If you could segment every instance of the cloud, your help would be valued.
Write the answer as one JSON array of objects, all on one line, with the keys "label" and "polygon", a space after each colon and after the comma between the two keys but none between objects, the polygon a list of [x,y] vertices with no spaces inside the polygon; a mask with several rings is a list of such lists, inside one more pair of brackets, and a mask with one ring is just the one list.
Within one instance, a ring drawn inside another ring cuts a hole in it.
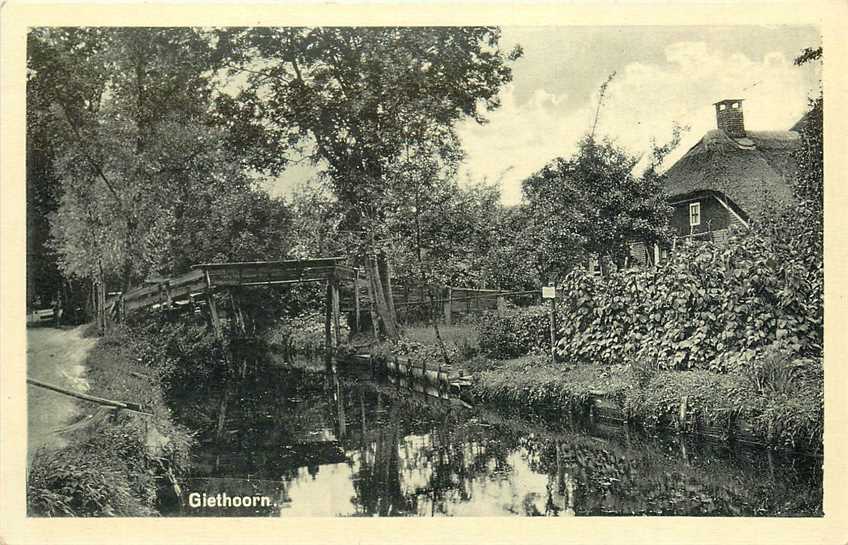
[{"label": "cloud", "polygon": [[[670,138],[673,124],[689,125],[691,129],[667,164],[679,157],[707,131],[715,127],[714,102],[724,98],[743,98],[746,128],[757,130],[786,130],[803,114],[816,75],[812,68],[798,68],[782,52],[769,52],[760,59],[752,59],[742,54],[718,50],[701,41],[672,43],[664,49],[665,61],[652,63],[632,62],[621,68],[608,88],[597,131],[635,153],[649,152],[651,137],[662,143]],[[481,126],[469,121],[460,125],[459,131],[467,156],[465,170],[473,178],[501,182],[504,203],[511,204],[520,201],[520,182],[555,157],[571,155],[579,138],[591,128],[597,92],[591,102],[567,110],[567,94],[557,94],[538,88],[530,99],[520,102],[512,85],[502,91],[502,108],[489,114],[490,123]],[[522,78],[517,71],[514,79]]]}]

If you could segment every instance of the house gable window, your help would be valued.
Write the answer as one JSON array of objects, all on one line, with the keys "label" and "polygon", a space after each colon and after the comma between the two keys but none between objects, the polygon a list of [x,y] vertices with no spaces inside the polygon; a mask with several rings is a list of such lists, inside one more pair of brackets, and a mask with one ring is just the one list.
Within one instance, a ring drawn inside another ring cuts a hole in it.
[{"label": "house gable window", "polygon": [[690,227],[699,226],[701,222],[700,203],[696,202],[689,205],[689,219]]}]

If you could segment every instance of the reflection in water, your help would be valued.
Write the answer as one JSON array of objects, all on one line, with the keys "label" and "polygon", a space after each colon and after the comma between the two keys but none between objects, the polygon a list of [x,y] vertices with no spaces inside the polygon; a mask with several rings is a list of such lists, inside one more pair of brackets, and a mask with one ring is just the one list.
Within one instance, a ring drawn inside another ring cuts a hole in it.
[{"label": "reflection in water", "polygon": [[497,515],[555,516],[612,514],[703,515],[821,515],[821,471],[816,459],[786,457],[771,453],[640,437],[624,428],[596,425],[590,430],[554,430],[476,409],[466,409],[395,385],[377,384],[360,377],[318,373],[295,369],[279,369],[276,379],[248,385],[234,395],[219,439],[211,429],[184,493],[263,495],[274,499],[272,507],[263,509],[185,508],[183,516],[490,516]]}]

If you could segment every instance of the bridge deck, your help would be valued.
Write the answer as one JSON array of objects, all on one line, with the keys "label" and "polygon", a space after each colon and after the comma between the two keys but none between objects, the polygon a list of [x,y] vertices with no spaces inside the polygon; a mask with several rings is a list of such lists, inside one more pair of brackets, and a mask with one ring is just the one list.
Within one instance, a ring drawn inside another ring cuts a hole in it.
[{"label": "bridge deck", "polygon": [[128,291],[123,298],[126,311],[157,305],[188,300],[192,296],[211,293],[217,289],[229,287],[269,285],[324,281],[331,279],[335,281],[352,281],[355,277],[355,270],[342,264],[344,257],[333,257],[316,259],[196,264],[186,273],[157,283],[136,288]]}]

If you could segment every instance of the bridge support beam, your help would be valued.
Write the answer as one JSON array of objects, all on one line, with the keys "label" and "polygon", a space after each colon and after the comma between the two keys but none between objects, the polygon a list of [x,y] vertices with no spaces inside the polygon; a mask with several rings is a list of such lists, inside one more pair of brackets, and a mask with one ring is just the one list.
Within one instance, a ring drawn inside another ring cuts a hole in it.
[{"label": "bridge support beam", "polygon": [[326,283],[325,316],[325,364],[328,369],[334,369],[334,360],[340,334],[339,310],[339,290],[337,278],[334,275],[329,277]]},{"label": "bridge support beam", "polygon": [[206,296],[210,312],[213,327],[219,341],[223,340],[223,330],[213,292],[213,288],[208,271],[205,271],[206,289]]}]

